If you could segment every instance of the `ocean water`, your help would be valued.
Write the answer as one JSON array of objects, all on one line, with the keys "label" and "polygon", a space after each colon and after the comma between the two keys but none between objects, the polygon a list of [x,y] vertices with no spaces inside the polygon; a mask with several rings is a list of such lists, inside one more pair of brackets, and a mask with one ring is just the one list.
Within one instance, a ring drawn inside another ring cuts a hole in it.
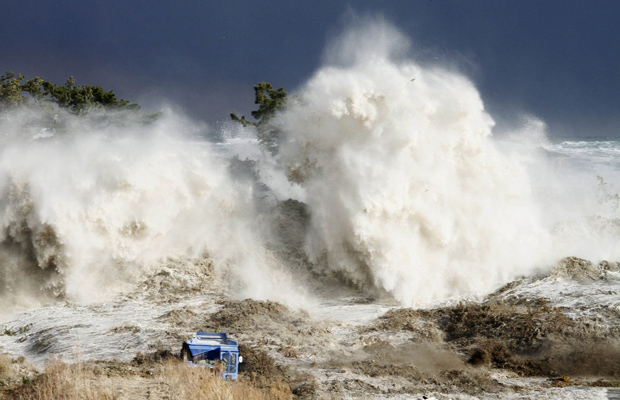
[{"label": "ocean water", "polygon": [[562,140],[552,144],[545,145],[544,148],[554,156],[566,158],[568,162],[587,170],[596,171],[598,170],[611,172],[620,170],[620,140],[617,133],[615,137],[584,140]]}]

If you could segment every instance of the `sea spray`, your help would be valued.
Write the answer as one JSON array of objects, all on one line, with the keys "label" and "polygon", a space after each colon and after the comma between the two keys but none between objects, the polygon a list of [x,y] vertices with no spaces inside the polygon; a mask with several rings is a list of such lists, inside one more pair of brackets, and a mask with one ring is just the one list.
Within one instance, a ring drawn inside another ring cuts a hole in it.
[{"label": "sea spray", "polygon": [[547,252],[551,256],[550,265],[569,255],[587,259],[597,263],[603,260],[620,260],[620,206],[620,184],[618,171],[617,142],[567,142],[555,143],[548,139],[547,128],[543,122],[533,117],[529,116],[521,118],[521,125],[496,136],[493,141],[503,154],[517,161],[527,172],[530,177],[533,197],[541,211],[541,222],[549,231],[552,238],[552,243]]},{"label": "sea spray", "polygon": [[[206,143],[192,142],[184,133],[192,128],[192,122],[168,111],[154,124],[95,128],[85,120],[72,119],[63,131],[42,139],[32,140],[32,132],[23,129],[17,112],[3,127],[3,147],[0,153],[0,239],[2,264],[0,268],[0,300],[11,305],[27,302],[27,298],[60,297],[81,303],[99,300],[130,287],[141,274],[168,258],[195,257],[212,259],[219,271],[235,281],[235,295],[280,298],[277,294],[293,287],[283,272],[274,272],[277,263],[262,246],[253,228],[252,186],[238,184],[228,173],[227,161],[215,155]],[[273,285],[284,287],[278,292]]]},{"label": "sea spray", "polygon": [[[127,118],[120,124],[103,124],[101,120],[66,116],[56,121],[24,109],[10,114],[0,124],[0,302],[2,306],[49,298],[64,297],[71,301],[89,302],[132,287],[139,277],[169,259],[205,258],[227,279],[234,297],[277,300],[293,306],[306,305],[303,293],[327,282],[302,269],[307,268],[374,291],[379,288],[408,306],[486,292],[539,266],[548,268],[560,258],[573,254],[596,261],[618,257],[618,211],[592,219],[601,209],[596,193],[596,175],[574,179],[573,169],[558,170],[541,148],[550,146],[543,122],[528,117],[515,134],[491,139],[494,124],[472,82],[455,71],[407,59],[407,39],[386,23],[367,23],[363,28],[351,29],[327,48],[324,65],[289,101],[288,108],[273,121],[284,133],[278,157],[259,152],[251,128],[225,124],[219,135],[228,140],[215,144],[195,139],[203,127],[169,110],[150,126]],[[615,207],[615,187],[604,173],[607,204]],[[245,177],[231,175],[235,162]]]},{"label": "sea spray", "polygon": [[289,172],[289,178],[305,188],[312,221],[306,249],[316,267],[326,273],[334,272],[361,286],[374,286],[385,290],[407,306],[466,295],[485,293],[538,265],[547,251],[548,235],[540,224],[539,210],[532,198],[529,178],[520,164],[497,151],[489,138],[494,122],[485,111],[479,94],[471,82],[457,73],[435,67],[423,67],[410,60],[402,60],[404,37],[388,25],[381,23],[348,32],[334,45],[326,63],[300,91],[298,100],[291,103],[279,122],[288,136],[281,150],[281,157]]}]

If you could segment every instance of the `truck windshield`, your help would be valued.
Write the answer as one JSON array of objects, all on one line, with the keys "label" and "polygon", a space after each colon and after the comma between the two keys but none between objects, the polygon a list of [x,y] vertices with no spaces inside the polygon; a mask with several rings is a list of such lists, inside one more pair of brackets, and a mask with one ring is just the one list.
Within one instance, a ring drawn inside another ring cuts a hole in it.
[{"label": "truck windshield", "polygon": [[231,362],[229,365],[229,372],[232,373],[236,372],[235,369],[236,369],[237,361],[237,355],[233,353],[232,355],[231,353]]},{"label": "truck windshield", "polygon": [[236,371],[237,355],[226,352],[227,353],[223,353],[222,357],[222,361],[224,366],[224,369],[226,373],[235,373]]}]

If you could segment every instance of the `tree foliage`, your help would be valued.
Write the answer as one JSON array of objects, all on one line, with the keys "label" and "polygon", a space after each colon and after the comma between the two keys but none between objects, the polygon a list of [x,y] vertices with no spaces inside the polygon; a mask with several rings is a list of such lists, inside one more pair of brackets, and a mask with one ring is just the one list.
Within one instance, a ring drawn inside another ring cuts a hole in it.
[{"label": "tree foliage", "polygon": [[282,110],[286,104],[287,94],[283,88],[275,89],[270,83],[262,82],[254,86],[255,94],[255,104],[259,105],[258,110],[252,111],[251,114],[257,121],[255,122],[247,120],[244,116],[239,116],[233,113],[230,114],[232,120],[239,122],[244,126],[253,126],[257,128],[257,134],[259,143],[269,150],[273,154],[277,153],[277,148],[281,133],[280,129],[271,123],[277,111]]},{"label": "tree foliage", "polygon": [[78,85],[72,76],[62,85],[58,85],[37,77],[28,80],[22,75],[9,72],[0,77],[0,121],[12,119],[14,110],[26,111],[20,119],[22,132],[29,132],[38,135],[42,133],[51,135],[67,131],[73,117],[81,119],[81,123],[86,123],[99,128],[108,126],[147,125],[157,120],[161,113],[145,113],[139,112],[140,106],[127,100],[117,98],[112,90],[106,91],[101,86],[91,85]]},{"label": "tree foliage", "polygon": [[30,81],[22,87],[21,82],[24,78],[20,73],[17,77],[13,73],[7,72],[4,76],[0,77],[0,110],[4,110],[10,108],[18,106],[24,103],[26,99],[24,97],[21,92],[26,90],[26,85],[29,89],[36,84]]},{"label": "tree foliage", "polygon": [[24,75],[8,72],[0,78],[0,110],[5,112],[19,106],[37,106],[49,109],[55,104],[73,114],[83,116],[94,110],[108,111],[115,110],[139,110],[140,106],[123,99],[118,99],[112,91],[105,91],[101,86],[85,85],[77,85],[74,78],[70,77],[64,85],[60,86],[44,80],[39,76],[22,83],[25,79]]}]

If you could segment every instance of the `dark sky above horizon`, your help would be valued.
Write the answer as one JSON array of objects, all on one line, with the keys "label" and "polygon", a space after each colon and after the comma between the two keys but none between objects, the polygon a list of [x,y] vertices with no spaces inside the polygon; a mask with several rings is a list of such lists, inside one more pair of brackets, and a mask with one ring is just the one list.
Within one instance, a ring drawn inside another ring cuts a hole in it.
[{"label": "dark sky above horizon", "polygon": [[264,80],[293,91],[307,80],[321,64],[321,54],[329,40],[345,28],[352,15],[381,15],[412,40],[412,58],[434,58],[455,66],[476,84],[489,111],[496,120],[509,121],[526,112],[546,121],[553,136],[620,136],[620,2],[612,0],[489,0],[325,1],[194,1],[172,2],[157,0],[98,1],[56,0],[24,0],[19,2],[2,2],[0,32],[1,73],[10,71],[62,83],[71,75],[79,83],[100,85],[124,98],[141,103],[148,108],[157,107],[162,98],[172,102],[192,116],[212,124],[227,120],[230,111],[247,114],[254,108],[252,85]]}]

